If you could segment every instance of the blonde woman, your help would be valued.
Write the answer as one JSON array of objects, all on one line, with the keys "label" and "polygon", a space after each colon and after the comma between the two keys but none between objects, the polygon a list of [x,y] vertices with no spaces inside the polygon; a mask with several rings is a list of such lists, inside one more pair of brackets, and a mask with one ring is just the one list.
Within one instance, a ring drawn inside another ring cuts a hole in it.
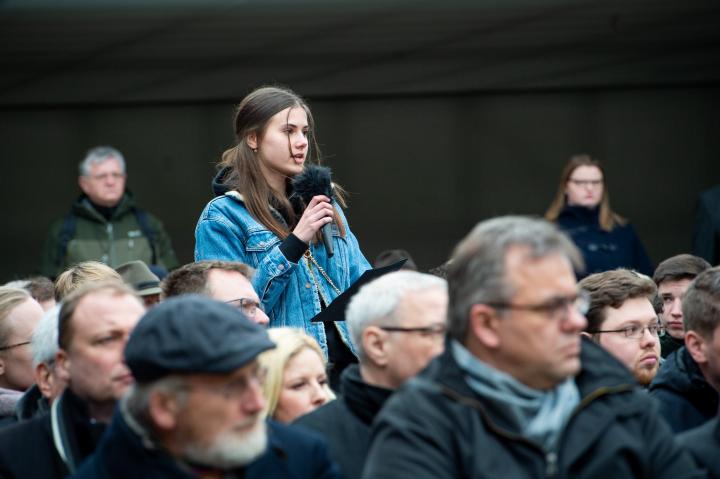
[{"label": "blonde woman", "polygon": [[326,362],[319,345],[314,339],[299,329],[291,328],[275,328],[268,331],[271,339],[277,344],[276,348],[260,355],[259,360],[267,375],[264,384],[264,392],[267,402],[267,416],[282,423],[290,423],[299,417],[316,409],[336,397],[329,386],[326,370]]},{"label": "blonde woman", "polygon": [[654,268],[640,240],[631,224],[624,218],[611,209],[604,168],[599,161],[586,154],[572,156],[562,171],[555,197],[545,214],[546,219],[557,224],[574,242],[582,252],[585,265],[585,272],[578,272],[581,278],[591,274],[623,267],[636,270],[646,275],[652,275]]}]

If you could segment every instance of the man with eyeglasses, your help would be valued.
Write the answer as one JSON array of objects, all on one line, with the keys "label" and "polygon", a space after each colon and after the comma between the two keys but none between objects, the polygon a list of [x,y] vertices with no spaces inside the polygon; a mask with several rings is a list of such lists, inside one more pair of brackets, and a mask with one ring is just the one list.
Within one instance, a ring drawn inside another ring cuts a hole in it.
[{"label": "man with eyeglasses", "polygon": [[46,479],[64,478],[92,453],[111,418],[117,402],[129,388],[134,380],[123,359],[123,349],[130,333],[146,310],[136,293],[120,282],[88,283],[64,298],[58,318],[58,348],[55,358],[56,373],[67,386],[53,402],[49,414],[18,423],[0,432],[0,477],[7,479],[41,478]]},{"label": "man with eyeglasses", "polygon": [[251,322],[236,308],[196,295],[185,295],[167,300],[154,308],[143,317],[127,344],[125,358],[136,382],[117,410],[104,441],[93,456],[72,477],[76,479],[87,478],[229,478],[336,478],[338,471],[329,459],[325,445],[316,435],[264,420],[265,399],[262,390],[263,373],[257,360],[258,354],[275,347],[265,329]]},{"label": "man with eyeglasses", "polygon": [[206,260],[184,265],[170,273],[163,281],[161,287],[165,298],[188,294],[199,294],[226,303],[239,309],[252,321],[265,327],[269,326],[269,318],[265,312],[251,283],[255,269],[241,262]]},{"label": "man with eyeglasses", "polygon": [[70,212],[63,218],[56,221],[51,227],[43,249],[39,270],[44,276],[55,278],[70,265],[89,260],[100,261],[114,268],[131,260],[141,260],[160,276],[177,266],[178,262],[168,236],[162,223],[154,216],[137,206],[126,186],[127,173],[123,156],[117,149],[107,146],[92,148],[80,164],[78,181],[82,194],[72,206]]},{"label": "man with eyeglasses", "polygon": [[660,363],[660,347],[659,338],[666,333],[658,318],[652,303],[656,293],[656,286],[651,279],[634,271],[623,269],[617,269],[591,275],[583,279],[578,285],[590,294],[590,305],[586,316],[588,323],[584,333],[612,354],[630,370],[640,385],[648,386],[657,373]]},{"label": "man with eyeglasses", "polygon": [[443,351],[447,317],[447,281],[435,276],[409,271],[399,271],[384,275],[362,287],[351,299],[346,310],[346,319],[351,336],[359,355],[359,363],[348,366],[342,374],[339,398],[300,418],[294,423],[319,432],[327,439],[331,455],[337,462],[345,479],[360,479],[369,446],[370,428],[372,421],[392,392],[423,369],[429,361]]},{"label": "man with eyeglasses", "polygon": [[657,376],[650,386],[651,395],[659,400],[663,417],[677,433],[700,426],[718,414],[720,383],[720,267],[704,270],[692,281],[684,292],[682,300],[682,312],[685,329],[684,346],[670,354],[666,359]]},{"label": "man with eyeglasses", "polygon": [[669,428],[658,416],[654,401],[638,387],[630,372],[601,347],[579,334],[586,328],[587,298],[579,291],[573,270],[582,270],[581,254],[567,236],[545,220],[521,217],[501,217],[482,222],[457,246],[448,269],[449,307],[446,351],[430,363],[428,367],[393,394],[373,422],[371,445],[363,476],[374,479],[395,478],[399,472],[414,479],[448,477],[494,478],[499,477],[571,477],[575,478],[630,477],[676,478],[703,477],[693,464],[691,458],[675,444]]}]

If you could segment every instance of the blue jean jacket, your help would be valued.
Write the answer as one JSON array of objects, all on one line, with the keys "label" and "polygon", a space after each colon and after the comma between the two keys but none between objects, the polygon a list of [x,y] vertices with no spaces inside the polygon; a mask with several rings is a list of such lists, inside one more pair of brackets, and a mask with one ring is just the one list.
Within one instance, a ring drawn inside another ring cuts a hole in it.
[{"label": "blue jean jacket", "polygon": [[[211,200],[202,212],[195,230],[195,260],[222,260],[243,262],[256,269],[253,285],[270,319],[270,327],[292,327],[301,328],[318,341],[327,356],[327,350],[325,332],[322,323],[311,323],[311,319],[320,312],[320,298],[305,256],[297,263],[289,262],[278,248],[282,240],[252,217],[244,204],[242,196],[237,191],[230,191]],[[343,238],[333,223],[334,256],[328,259],[323,243],[309,245],[312,255],[341,292],[347,289],[370,265],[362,253],[357,240],[350,230],[341,208],[334,204],[345,226],[346,234]],[[331,301],[338,295],[313,264],[312,273],[322,289],[323,295]],[[356,353],[345,322],[335,322],[336,326],[344,342]]]}]

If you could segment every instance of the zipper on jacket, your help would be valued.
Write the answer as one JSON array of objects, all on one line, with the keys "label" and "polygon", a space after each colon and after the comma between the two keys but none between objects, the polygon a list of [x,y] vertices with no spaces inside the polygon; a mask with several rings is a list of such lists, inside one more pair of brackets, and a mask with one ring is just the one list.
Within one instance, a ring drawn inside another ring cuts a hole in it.
[{"label": "zipper on jacket", "polygon": [[107,263],[109,265],[115,265],[114,248],[113,228],[113,224],[110,222],[106,224],[106,229],[109,243],[108,254],[109,257]]},{"label": "zipper on jacket", "polygon": [[557,458],[557,453],[553,452],[547,452],[545,456],[546,462],[546,477],[549,478],[555,477],[558,471]]}]

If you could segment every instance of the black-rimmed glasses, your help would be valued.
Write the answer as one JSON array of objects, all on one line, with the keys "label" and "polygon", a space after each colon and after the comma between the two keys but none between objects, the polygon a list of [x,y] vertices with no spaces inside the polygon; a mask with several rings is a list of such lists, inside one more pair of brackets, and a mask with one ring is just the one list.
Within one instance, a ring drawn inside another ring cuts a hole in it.
[{"label": "black-rimmed glasses", "polygon": [[385,331],[392,332],[414,333],[418,333],[424,336],[444,336],[447,330],[446,325],[442,324],[435,324],[430,326],[420,327],[410,327],[390,326],[386,326],[380,325],[379,328]]},{"label": "black-rimmed glasses", "polygon": [[255,316],[258,310],[264,311],[262,304],[250,298],[239,298],[231,300],[224,302],[233,306],[240,309],[247,317],[252,318]]},{"label": "black-rimmed glasses", "polygon": [[29,341],[26,341],[9,345],[0,347],[0,351],[2,351],[12,349],[16,347],[27,345],[31,343],[31,341],[27,340]]},{"label": "black-rimmed glasses", "polygon": [[481,303],[499,309],[505,309],[527,311],[542,313],[546,315],[550,318],[565,321],[568,317],[568,313],[569,307],[573,307],[580,314],[585,315],[589,309],[590,301],[590,294],[586,291],[580,290],[577,295],[562,297],[556,297],[539,304],[516,304],[508,302],[484,302]]}]

